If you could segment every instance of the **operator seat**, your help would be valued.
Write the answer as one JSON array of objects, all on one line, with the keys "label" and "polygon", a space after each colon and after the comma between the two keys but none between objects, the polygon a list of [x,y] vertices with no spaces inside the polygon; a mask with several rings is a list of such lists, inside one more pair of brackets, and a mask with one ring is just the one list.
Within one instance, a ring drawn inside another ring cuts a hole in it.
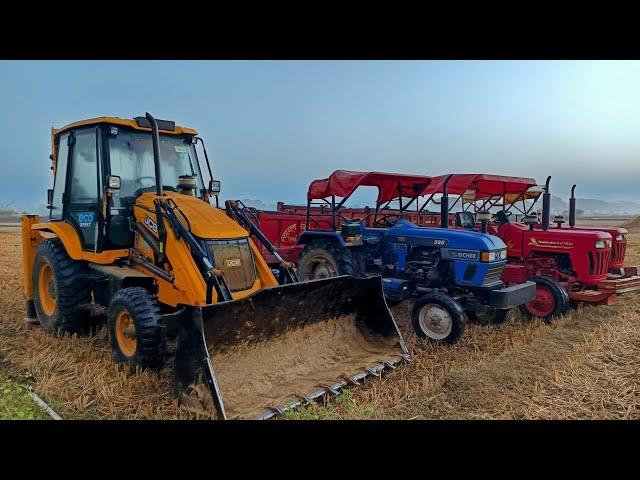
[{"label": "operator seat", "polygon": [[475,219],[473,213],[467,211],[465,212],[456,212],[455,217],[456,227],[462,228],[466,230],[476,230]]}]

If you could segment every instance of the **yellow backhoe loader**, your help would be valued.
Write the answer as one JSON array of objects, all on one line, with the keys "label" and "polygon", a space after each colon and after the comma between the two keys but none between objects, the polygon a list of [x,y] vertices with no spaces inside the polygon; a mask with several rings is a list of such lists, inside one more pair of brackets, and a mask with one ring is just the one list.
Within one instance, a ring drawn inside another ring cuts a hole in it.
[{"label": "yellow backhoe loader", "polygon": [[[344,386],[358,384],[367,376],[379,376],[408,358],[407,350],[383,296],[380,277],[363,279],[346,276],[300,283],[293,266],[282,260],[277,279],[252,240],[256,238],[277,257],[275,249],[245,216],[238,202],[226,201],[224,210],[218,206],[219,181],[214,180],[204,144],[195,131],[165,120],[157,120],[149,114],[131,119],[103,117],[72,123],[58,130],[52,129],[52,166],[55,186],[48,191],[49,220],[43,221],[36,215],[23,216],[24,285],[28,317],[37,318],[44,329],[54,332],[82,333],[90,326],[86,305],[96,304],[107,308],[107,323],[114,360],[130,365],[158,369],[173,355],[176,392],[182,400],[204,390],[216,418],[268,418],[288,409],[336,392]],[[196,150],[203,151],[210,180],[205,184]]]}]

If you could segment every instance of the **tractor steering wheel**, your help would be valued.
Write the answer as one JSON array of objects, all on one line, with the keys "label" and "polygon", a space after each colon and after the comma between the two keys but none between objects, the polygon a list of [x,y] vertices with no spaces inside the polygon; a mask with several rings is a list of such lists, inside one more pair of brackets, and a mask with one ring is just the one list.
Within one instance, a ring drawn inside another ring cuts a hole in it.
[{"label": "tractor steering wheel", "polygon": [[[396,214],[384,214],[377,218],[373,225],[374,227],[385,228],[390,228],[394,226],[397,222],[400,217],[400,215]],[[389,220],[389,217],[396,217],[396,220],[394,221]]]},{"label": "tractor steering wheel", "polygon": [[[148,188],[154,186],[155,184],[155,177],[153,176],[141,176],[136,179],[136,183],[140,185],[142,190],[143,189]],[[151,181],[151,185],[144,185],[143,179],[144,180],[149,180]]]},{"label": "tractor steering wheel", "polygon": [[492,220],[501,224],[505,223],[509,223],[509,217],[513,216],[512,215],[512,212],[508,212],[504,210],[501,210],[492,216]]}]

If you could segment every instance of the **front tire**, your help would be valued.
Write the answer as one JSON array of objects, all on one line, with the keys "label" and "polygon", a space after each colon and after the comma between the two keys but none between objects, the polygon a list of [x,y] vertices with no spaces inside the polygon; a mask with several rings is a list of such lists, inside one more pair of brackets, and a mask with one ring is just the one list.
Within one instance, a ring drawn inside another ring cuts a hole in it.
[{"label": "front tire", "polygon": [[412,310],[412,324],[417,335],[421,338],[446,344],[452,344],[458,341],[464,332],[465,328],[465,317],[464,312],[461,306],[456,300],[445,294],[440,292],[431,292],[417,299]]},{"label": "front tire", "polygon": [[87,312],[84,307],[91,303],[91,293],[86,281],[83,281],[82,276],[88,274],[88,269],[84,263],[70,258],[63,245],[59,239],[46,239],[39,244],[36,250],[33,266],[32,281],[32,289],[34,297],[33,305],[38,319],[45,330],[52,332],[83,333],[90,327]]},{"label": "front tire", "polygon": [[520,311],[528,318],[541,318],[546,322],[550,322],[556,317],[567,312],[570,307],[570,300],[568,294],[562,286],[554,278],[540,276],[529,279],[536,283],[536,297],[535,299],[520,306]]},{"label": "front tire", "polygon": [[164,365],[166,357],[166,341],[163,329],[159,324],[160,316],[160,308],[155,298],[145,289],[141,287],[131,287],[122,289],[115,293],[109,306],[108,319],[109,336],[114,358],[117,362],[124,363],[130,366],[139,366],[143,368],[160,369]]},{"label": "front tire", "polygon": [[342,275],[349,275],[356,276],[358,271],[356,260],[351,252],[347,249],[338,247],[334,242],[324,240],[314,240],[305,246],[298,262],[298,272],[302,281],[313,280],[334,277]]}]

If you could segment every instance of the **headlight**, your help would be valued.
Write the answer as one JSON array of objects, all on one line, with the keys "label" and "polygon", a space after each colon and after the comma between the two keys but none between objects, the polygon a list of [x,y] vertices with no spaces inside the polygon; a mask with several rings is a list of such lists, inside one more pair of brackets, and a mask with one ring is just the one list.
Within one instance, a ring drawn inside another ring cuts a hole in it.
[{"label": "headlight", "polygon": [[481,262],[492,262],[502,260],[506,258],[506,249],[499,249],[501,250],[487,251],[483,251],[481,254]]},{"label": "headlight", "polygon": [[600,240],[595,242],[595,248],[597,249],[601,249],[605,248],[606,244],[604,240]]},{"label": "headlight", "polygon": [[620,241],[624,240],[624,234],[618,234],[616,237],[616,241]]}]

